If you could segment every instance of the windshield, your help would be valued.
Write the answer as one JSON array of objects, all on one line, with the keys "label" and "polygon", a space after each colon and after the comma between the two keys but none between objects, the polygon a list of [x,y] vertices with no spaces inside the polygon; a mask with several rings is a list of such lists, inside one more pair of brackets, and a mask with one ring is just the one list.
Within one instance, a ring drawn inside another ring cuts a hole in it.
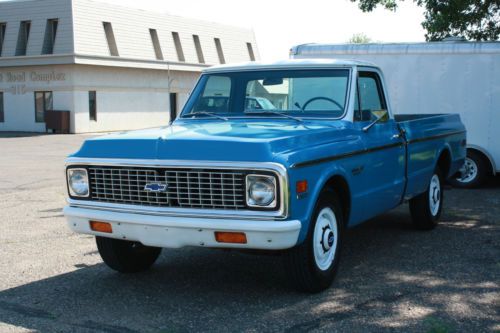
[{"label": "windshield", "polygon": [[293,116],[301,117],[338,118],[343,116],[346,104],[349,76],[349,70],[345,69],[335,70],[282,70],[237,72],[217,74],[207,74],[203,75],[186,105],[182,114],[182,118],[216,115],[227,118],[234,117],[277,116],[281,113]]}]

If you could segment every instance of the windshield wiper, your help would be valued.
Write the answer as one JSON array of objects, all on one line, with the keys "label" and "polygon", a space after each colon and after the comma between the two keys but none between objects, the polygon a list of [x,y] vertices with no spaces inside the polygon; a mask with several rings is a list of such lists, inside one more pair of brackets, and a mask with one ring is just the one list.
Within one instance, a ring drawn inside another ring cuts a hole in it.
[{"label": "windshield wiper", "polygon": [[205,115],[213,117],[226,121],[228,121],[228,118],[221,116],[218,115],[214,113],[206,111],[196,111],[198,112],[193,112],[186,115],[188,117],[195,117],[199,115]]},{"label": "windshield wiper", "polygon": [[252,115],[261,114],[271,114],[278,115],[301,122],[304,120],[301,118],[289,115],[282,112],[267,110],[263,110],[265,111],[255,111],[245,112],[245,114],[254,114]]}]

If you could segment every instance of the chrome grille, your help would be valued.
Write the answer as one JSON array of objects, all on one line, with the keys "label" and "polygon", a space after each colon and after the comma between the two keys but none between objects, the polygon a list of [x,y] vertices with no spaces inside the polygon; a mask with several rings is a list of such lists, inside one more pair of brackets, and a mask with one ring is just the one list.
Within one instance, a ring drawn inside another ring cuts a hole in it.
[{"label": "chrome grille", "polygon": [[[114,203],[169,207],[198,208],[227,209],[235,210],[246,208],[245,199],[245,172],[240,171],[205,169],[191,169],[169,168],[162,169],[150,168],[101,167],[88,167],[91,190],[90,198],[97,201]],[[167,190],[163,192],[153,192],[144,190],[146,184],[167,184]]]}]

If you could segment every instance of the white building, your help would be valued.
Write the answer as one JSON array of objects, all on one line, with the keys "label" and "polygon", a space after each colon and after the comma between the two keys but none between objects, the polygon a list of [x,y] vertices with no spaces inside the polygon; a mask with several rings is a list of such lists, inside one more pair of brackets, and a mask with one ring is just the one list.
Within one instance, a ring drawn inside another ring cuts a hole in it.
[{"label": "white building", "polygon": [[251,30],[165,14],[143,11],[90,0],[23,0],[0,2],[0,131],[45,131],[44,110],[70,110],[70,132],[75,133],[143,128],[167,124],[174,113],[179,111],[203,68],[213,64],[258,60],[259,56],[254,34]]}]

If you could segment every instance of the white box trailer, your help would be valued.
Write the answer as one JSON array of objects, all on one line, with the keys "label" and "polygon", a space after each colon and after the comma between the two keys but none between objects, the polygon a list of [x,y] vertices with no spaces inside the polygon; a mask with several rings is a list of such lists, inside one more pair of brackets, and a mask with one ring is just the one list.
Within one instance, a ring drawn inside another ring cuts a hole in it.
[{"label": "white box trailer", "polygon": [[500,42],[478,42],[451,41],[447,42],[381,44],[306,44],[295,46],[290,50],[290,57],[299,59],[308,58],[343,58],[368,61],[380,66],[387,82],[392,107],[396,114],[439,113],[459,113],[467,129],[468,155],[462,176],[452,181],[455,185],[463,187],[474,187],[479,185],[491,174],[500,173]]}]

